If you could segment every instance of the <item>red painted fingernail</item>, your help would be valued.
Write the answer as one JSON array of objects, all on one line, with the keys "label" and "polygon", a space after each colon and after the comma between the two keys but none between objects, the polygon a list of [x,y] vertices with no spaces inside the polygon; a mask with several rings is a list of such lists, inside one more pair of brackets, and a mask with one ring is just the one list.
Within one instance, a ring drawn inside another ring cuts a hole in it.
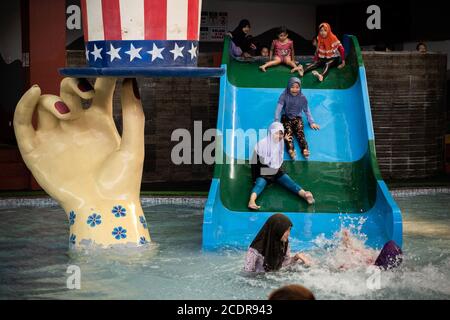
[{"label": "red painted fingernail", "polygon": [[136,99],[140,100],[140,93],[138,85],[136,78],[134,78],[132,79],[133,87],[133,91],[136,98]]},{"label": "red painted fingernail", "polygon": [[94,89],[90,83],[85,78],[81,78],[80,80],[79,78],[78,86],[79,90],[83,92],[86,92],[94,90]]},{"label": "red painted fingernail", "polygon": [[64,102],[60,101],[59,101],[54,104],[56,110],[61,114],[65,114],[70,112],[70,110]]}]

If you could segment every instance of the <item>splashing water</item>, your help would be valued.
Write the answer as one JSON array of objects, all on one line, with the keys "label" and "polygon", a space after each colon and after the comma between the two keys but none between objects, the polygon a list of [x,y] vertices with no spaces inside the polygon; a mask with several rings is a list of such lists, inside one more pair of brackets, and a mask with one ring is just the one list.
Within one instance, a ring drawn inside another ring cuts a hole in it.
[{"label": "splashing water", "polygon": [[[109,251],[71,252],[67,250],[67,222],[61,208],[0,209],[0,298],[75,299],[266,299],[271,291],[286,284],[298,283],[310,288],[318,299],[450,299],[450,217],[447,205],[450,201],[450,194],[397,199],[402,210],[405,224],[403,265],[393,270],[378,272],[369,266],[380,251],[366,247],[366,237],[362,232],[365,221],[360,219],[350,219],[345,215],[339,216],[342,227],[330,239],[322,235],[314,240],[312,249],[308,251],[314,263],[308,268],[301,265],[295,265],[279,271],[258,275],[249,275],[242,272],[245,252],[241,250],[227,249],[213,254],[201,251],[203,209],[194,207],[162,205],[144,208],[154,243],[146,249],[134,253]],[[66,285],[68,265],[78,265],[81,271],[81,290],[69,290]],[[299,240],[294,238],[290,242],[294,249],[298,244]],[[377,276],[380,284],[374,288],[371,284],[377,284]],[[414,227],[419,221],[421,228]]]}]

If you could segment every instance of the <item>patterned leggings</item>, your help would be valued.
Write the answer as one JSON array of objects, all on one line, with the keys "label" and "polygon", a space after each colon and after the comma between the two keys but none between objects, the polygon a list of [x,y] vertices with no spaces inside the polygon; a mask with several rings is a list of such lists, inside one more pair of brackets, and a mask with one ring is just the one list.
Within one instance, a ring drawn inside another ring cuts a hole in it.
[{"label": "patterned leggings", "polygon": [[323,67],[322,74],[323,78],[324,78],[328,75],[329,71],[331,68],[339,65],[339,58],[335,58],[327,59],[320,58],[319,60],[314,62],[308,66],[304,69],[304,73],[306,73],[313,70],[318,68]]},{"label": "patterned leggings", "polygon": [[288,147],[288,151],[295,151],[294,146],[293,139],[290,143],[286,138],[289,134],[293,138],[295,136],[297,137],[302,154],[305,149],[308,149],[308,145],[305,137],[303,119],[300,117],[296,117],[293,119],[289,119],[283,114],[281,121],[283,125],[285,130],[285,141]]}]

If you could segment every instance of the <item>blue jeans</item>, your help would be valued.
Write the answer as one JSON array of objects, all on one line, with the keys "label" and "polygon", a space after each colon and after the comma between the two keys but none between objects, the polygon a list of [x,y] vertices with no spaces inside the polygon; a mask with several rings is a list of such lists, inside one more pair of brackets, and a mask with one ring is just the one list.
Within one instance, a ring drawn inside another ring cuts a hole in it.
[{"label": "blue jeans", "polygon": [[[299,191],[301,191],[302,187],[300,186],[290,178],[287,174],[284,174],[276,180],[277,183],[294,193],[298,195]],[[259,196],[267,185],[267,180],[261,177],[257,178],[254,186],[251,192],[252,193],[256,193],[258,197]]]}]

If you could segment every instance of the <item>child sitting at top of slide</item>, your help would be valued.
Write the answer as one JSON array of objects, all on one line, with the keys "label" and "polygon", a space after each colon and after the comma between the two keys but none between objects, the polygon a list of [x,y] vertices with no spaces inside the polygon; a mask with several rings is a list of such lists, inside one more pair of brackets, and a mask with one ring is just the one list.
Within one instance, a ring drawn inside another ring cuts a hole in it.
[{"label": "child sitting at top of slide", "polygon": [[263,57],[269,57],[269,48],[265,46],[263,46],[260,51],[260,55]]},{"label": "child sitting at top of slide", "polygon": [[[337,66],[340,70],[345,67],[345,52],[344,48],[341,43],[338,39],[332,32],[330,25],[327,23],[323,23],[319,25],[319,34],[317,37],[317,45],[316,54],[314,58],[314,62],[306,67],[304,70],[304,73],[313,70],[312,74],[321,82],[322,82],[329,72],[330,68]],[[323,67],[322,73],[320,73],[314,69],[317,69]]]},{"label": "child sitting at top of slide", "polygon": [[291,73],[298,71],[301,77],[303,74],[303,68],[300,63],[297,67],[295,62],[294,45],[293,40],[289,39],[286,27],[283,26],[278,29],[277,35],[277,39],[273,40],[270,50],[269,57],[270,61],[259,67],[263,72],[266,72],[266,68],[278,65],[283,63],[292,68]]},{"label": "child sitting at top of slide", "polygon": [[301,82],[299,78],[291,77],[286,88],[282,93],[279,98],[275,113],[275,121],[280,121],[280,117],[285,130],[285,137],[288,147],[288,152],[292,159],[296,159],[296,155],[294,147],[293,138],[294,134],[296,135],[304,157],[308,158],[310,154],[304,132],[304,126],[302,116],[303,111],[306,115],[310,126],[313,130],[318,130],[321,128],[314,121],[308,106],[308,102],[306,98],[302,93],[301,88]]},{"label": "child sitting at top of slide", "polygon": [[255,44],[252,43],[252,38],[249,34],[251,26],[249,20],[244,19],[240,21],[238,26],[231,32],[226,33],[231,37],[231,54],[235,57],[239,57],[248,58],[252,56],[251,52],[253,52],[256,48]]}]

